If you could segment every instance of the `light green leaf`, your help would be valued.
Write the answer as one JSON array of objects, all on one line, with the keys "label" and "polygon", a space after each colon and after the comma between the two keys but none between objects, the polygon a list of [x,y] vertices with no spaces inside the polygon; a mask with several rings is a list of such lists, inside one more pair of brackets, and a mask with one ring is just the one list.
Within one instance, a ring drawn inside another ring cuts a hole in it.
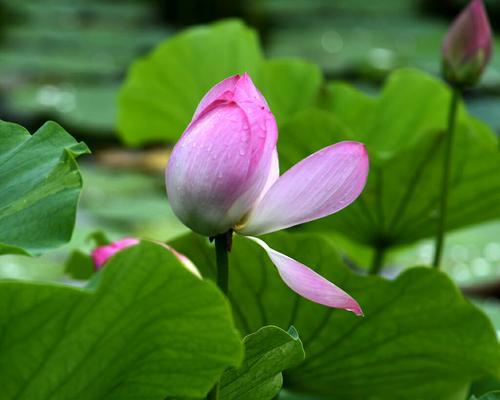
[{"label": "light green leaf", "polygon": [[170,38],[161,44],[148,56],[135,62],[132,66],[119,95],[118,104],[118,130],[125,142],[130,145],[138,145],[149,142],[160,141],[172,142],[178,139],[189,123],[198,103],[208,90],[217,83],[234,74],[247,72],[267,98],[272,111],[276,114],[278,122],[315,100],[322,80],[319,68],[312,64],[300,60],[284,59],[265,61],[255,32],[237,20],[228,20],[209,25],[190,28]]},{"label": "light green leaf", "polygon": [[322,77],[321,72],[316,65],[297,59],[271,59],[262,63],[255,83],[262,91],[273,113],[278,121],[283,121],[289,116],[312,104],[315,100],[322,82]]},{"label": "light green leaf", "polygon": [[213,284],[200,280],[182,266],[172,254],[160,246],[145,242],[121,252],[111,259],[101,273],[98,286],[95,291],[62,286],[11,281],[0,282],[0,373],[2,377],[2,399],[56,400],[105,399],[109,400],[120,399],[163,400],[167,396],[203,397],[226,367],[238,365],[242,354],[241,342],[233,327],[228,304]]},{"label": "light green leaf", "polygon": [[127,144],[136,145],[154,140],[176,140],[187,126],[198,103],[206,92],[216,83],[233,74],[247,72],[254,76],[263,57],[254,31],[237,21],[228,21],[210,26],[202,26],[189,29],[163,42],[148,56],[134,63],[119,94],[118,113],[118,130]]},{"label": "light green leaf", "polygon": [[82,185],[80,173],[75,158],[90,151],[85,144],[76,142],[62,127],[53,122],[46,122],[33,136],[21,126],[0,120],[0,254],[13,253],[25,254],[42,252],[61,245],[70,240],[74,226],[77,204]]},{"label": "light green leaf", "polygon": [[[413,399],[426,398],[455,399],[476,378],[500,373],[500,351],[495,332],[488,318],[477,308],[468,302],[445,274],[434,269],[414,268],[405,272],[392,282],[378,277],[363,277],[350,272],[328,241],[320,235],[274,234],[265,237],[270,246],[308,265],[355,297],[366,315],[360,318],[346,311],[330,309],[310,302],[296,295],[280,279],[274,267],[260,248],[247,239],[236,237],[230,257],[230,272],[229,295],[238,326],[244,332],[251,332],[263,325],[271,324],[284,328],[293,324],[300,333],[307,356],[304,362],[285,373],[286,387],[295,391],[341,399],[386,399],[389,392],[394,399]],[[208,277],[213,274],[213,249],[206,245],[208,240],[193,235],[177,240],[173,245],[192,259]]]},{"label": "light green leaf", "polygon": [[[446,117],[450,93],[444,84],[422,73],[410,70],[403,70],[393,73],[379,98],[371,99],[344,85],[333,84],[330,88],[330,95],[325,104],[326,110],[308,110],[294,117],[281,127],[278,145],[282,169],[286,169],[314,151],[341,140],[358,140],[366,143],[370,158],[370,171],[367,186],[357,202],[337,214],[307,225],[308,229],[329,232],[336,230],[360,243],[372,246],[392,246],[409,243],[435,234],[442,172]],[[447,227],[451,230],[482,222],[500,217],[500,176],[494,172],[500,170],[500,154],[497,138],[485,125],[470,117],[462,110],[455,135]]]},{"label": "light green leaf", "polygon": [[271,400],[277,395],[281,388],[283,379],[281,372],[300,363],[304,358],[304,351],[297,333],[293,327],[287,332],[275,326],[266,326],[256,332],[245,337],[243,341],[245,348],[245,356],[242,366],[236,369],[231,369],[225,372],[221,379],[220,400]]}]

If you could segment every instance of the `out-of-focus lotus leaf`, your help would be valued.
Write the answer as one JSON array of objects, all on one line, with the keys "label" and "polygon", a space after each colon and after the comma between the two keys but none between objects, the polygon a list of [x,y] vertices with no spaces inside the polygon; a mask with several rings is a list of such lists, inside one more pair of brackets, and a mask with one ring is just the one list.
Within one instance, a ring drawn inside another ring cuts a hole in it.
[{"label": "out-of-focus lotus leaf", "polygon": [[[409,243],[435,234],[442,175],[444,146],[450,91],[443,83],[425,74],[412,70],[399,70],[390,77],[379,97],[371,98],[342,83],[334,83],[329,86],[323,104],[323,110],[309,110],[297,115],[282,126],[278,146],[283,171],[315,150],[341,140],[357,140],[366,143],[370,158],[370,172],[366,188],[357,201],[337,214],[306,225],[305,229],[340,232],[360,243],[375,246],[391,246]],[[447,228],[451,230],[486,221],[500,217],[500,155],[497,138],[486,125],[471,117],[461,107],[454,142]]]},{"label": "out-of-focus lotus leaf", "polygon": [[130,145],[139,145],[150,142],[175,142],[187,126],[200,100],[210,88],[227,77],[235,74],[247,72],[266,97],[279,122],[315,100],[322,80],[320,70],[314,65],[303,61],[291,59],[275,59],[268,61],[264,59],[256,33],[238,20],[228,20],[209,25],[190,28],[168,39],[157,47],[151,54],[135,62],[130,69],[124,84],[120,91],[118,102],[118,129],[123,140]]}]

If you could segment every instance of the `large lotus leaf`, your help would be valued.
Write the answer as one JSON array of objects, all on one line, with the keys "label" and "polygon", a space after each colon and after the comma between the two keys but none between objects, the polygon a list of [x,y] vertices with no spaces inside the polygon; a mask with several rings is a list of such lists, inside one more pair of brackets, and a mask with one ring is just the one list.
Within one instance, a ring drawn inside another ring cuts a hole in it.
[{"label": "large lotus leaf", "polygon": [[[329,87],[329,97],[326,102],[326,110],[307,110],[296,116],[282,126],[279,147],[282,169],[286,169],[312,152],[341,140],[358,140],[366,143],[370,158],[370,171],[367,185],[363,193],[355,203],[337,214],[307,225],[311,230],[338,231],[361,243],[387,247],[412,242],[435,234],[442,175],[446,117],[450,93],[444,85],[424,74],[409,70],[393,73],[379,98],[371,99],[344,84],[334,84]],[[447,229],[455,229],[500,217],[500,176],[494,172],[500,170],[500,155],[497,138],[485,125],[469,116],[461,109],[459,123],[455,131]]]},{"label": "large lotus leaf", "polygon": [[0,281],[0,368],[2,399],[57,400],[98,399],[117,400],[129,399],[162,400],[167,396],[203,397],[226,368],[238,365],[242,355],[242,348],[239,336],[233,326],[228,304],[212,283],[199,279],[181,265],[173,255],[160,246],[145,242],[121,252],[109,261],[96,282],[95,290],[47,284],[38,284],[16,281]]},{"label": "large lotus leaf", "polygon": [[255,32],[238,20],[228,20],[205,26],[190,28],[168,39],[157,47],[151,54],[133,64],[120,92],[118,102],[118,130],[125,142],[133,146],[158,141],[174,142],[178,139],[188,124],[198,103],[207,91],[218,82],[234,74],[247,72],[267,98],[272,111],[280,121],[315,100],[321,81],[321,72],[315,65],[303,61],[288,59],[265,61]]},{"label": "large lotus leaf", "polygon": [[[274,248],[314,268],[320,273],[346,290],[358,300],[365,313],[364,318],[345,311],[327,308],[310,302],[298,296],[283,283],[264,252],[256,245],[247,239],[236,237],[230,257],[229,295],[238,326],[244,333],[252,332],[262,325],[271,324],[284,328],[294,325],[300,333],[306,353],[305,361],[285,373],[285,387],[304,393],[329,396],[336,399],[386,399],[389,392],[392,399],[455,399],[460,395],[464,397],[469,382],[486,375],[498,375],[500,371],[500,350],[495,331],[487,317],[476,307],[466,300],[447,275],[434,269],[414,268],[406,271],[392,282],[378,277],[363,277],[352,272],[344,265],[328,240],[318,234],[269,234],[265,240]],[[213,276],[213,250],[206,239],[191,234],[172,244],[193,259],[207,276]]]},{"label": "large lotus leaf", "polygon": [[82,186],[82,180],[75,158],[89,151],[85,144],[79,143],[55,122],[47,122],[33,136],[21,126],[0,120],[0,254],[11,253],[39,253],[66,243],[70,240],[74,225],[78,200]]}]

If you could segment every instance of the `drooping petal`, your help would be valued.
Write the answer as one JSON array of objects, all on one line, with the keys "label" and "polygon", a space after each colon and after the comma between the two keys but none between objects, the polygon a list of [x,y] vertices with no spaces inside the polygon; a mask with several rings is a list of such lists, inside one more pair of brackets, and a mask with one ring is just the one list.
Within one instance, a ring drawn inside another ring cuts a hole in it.
[{"label": "drooping petal", "polygon": [[253,208],[242,227],[238,229],[238,233],[245,235],[257,235],[275,231],[323,217],[334,213],[349,205],[359,196],[365,185],[368,172],[369,162],[367,153],[363,143],[345,141],[325,148],[304,159],[282,175],[270,188],[259,203]]},{"label": "drooping petal", "polygon": [[166,173],[167,191],[173,211],[182,222],[196,232],[208,236],[212,236],[226,232],[242,219],[259,197],[268,180],[277,138],[277,127],[273,116],[262,97],[248,76],[233,77],[216,86],[204,99],[203,109],[199,111],[174,148],[170,157]]},{"label": "drooping petal", "polygon": [[247,237],[262,247],[267,253],[271,260],[278,270],[279,274],[283,280],[290,288],[301,296],[313,302],[334,308],[344,309],[352,312],[359,316],[363,314],[360,306],[353,298],[341,289],[311,269],[297,261],[271,248],[263,241],[254,237]]}]

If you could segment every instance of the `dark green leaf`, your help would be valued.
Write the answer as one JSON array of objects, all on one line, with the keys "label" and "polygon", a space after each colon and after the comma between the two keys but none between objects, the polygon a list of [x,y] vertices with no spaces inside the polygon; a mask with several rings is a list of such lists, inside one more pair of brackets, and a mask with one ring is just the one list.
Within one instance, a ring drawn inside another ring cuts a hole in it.
[{"label": "dark green leaf", "polygon": [[187,270],[163,247],[150,243],[143,243],[118,253],[101,272],[99,284],[95,291],[54,285],[9,281],[0,282],[0,373],[2,380],[2,399],[74,400],[87,399],[121,399],[162,400],[167,396],[203,397],[226,367],[239,365],[242,351],[241,341],[233,327],[228,305],[213,284],[199,279]]},{"label": "dark green leaf", "polygon": [[[251,332],[263,325],[271,324],[285,328],[293,323],[301,334],[307,356],[305,361],[285,374],[286,386],[296,391],[345,399],[386,399],[389,392],[393,398],[413,400],[419,398],[451,399],[464,392],[471,381],[483,376],[500,374],[500,350],[494,329],[485,315],[465,299],[446,275],[433,269],[413,268],[391,281],[376,277],[361,277],[349,271],[326,239],[318,235],[276,234],[267,236],[266,241],[274,248],[308,265],[353,295],[359,302],[366,316],[361,318],[342,310],[336,310],[317,305],[297,296],[283,284],[274,268],[263,251],[247,239],[236,237],[230,257],[230,297],[238,326],[244,332]],[[209,276],[213,275],[213,249],[206,245],[208,240],[192,235],[174,242],[175,247],[189,256]]]},{"label": "dark green leaf", "polygon": [[76,142],[63,128],[53,122],[47,122],[33,135],[17,124],[0,121],[0,254],[11,253],[39,253],[66,243],[71,237],[75,220],[77,203],[82,185],[81,177],[75,158],[90,151],[84,144]]},{"label": "dark green leaf", "polygon": [[245,337],[243,341],[245,348],[245,356],[242,366],[236,369],[231,369],[225,372],[221,379],[220,400],[271,400],[278,394],[282,385],[282,371],[298,364],[304,359],[304,351],[297,333],[293,328],[287,332],[275,326],[266,326],[256,332]]}]

